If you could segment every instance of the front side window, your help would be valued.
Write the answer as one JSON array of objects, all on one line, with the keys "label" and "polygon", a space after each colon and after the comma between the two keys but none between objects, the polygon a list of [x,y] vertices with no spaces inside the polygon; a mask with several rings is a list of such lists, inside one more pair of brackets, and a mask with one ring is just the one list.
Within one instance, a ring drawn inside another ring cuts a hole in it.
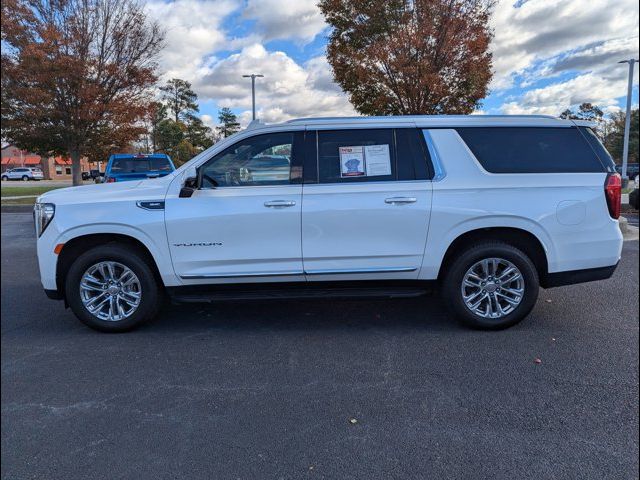
[{"label": "front side window", "polygon": [[293,183],[294,177],[299,174],[292,166],[294,155],[294,132],[279,132],[270,134],[259,135],[242,140],[215,156],[200,168],[200,184],[202,188],[208,188],[238,186],[284,185]]},{"label": "front side window", "polygon": [[340,183],[363,182],[391,181],[396,179],[396,155],[393,129],[344,129],[346,130],[324,131],[318,131],[318,170],[320,183]]},{"label": "front side window", "polygon": [[584,136],[577,128],[523,127],[469,127],[467,128],[458,128],[457,131],[484,169],[492,173],[553,173],[604,172],[605,168]]}]

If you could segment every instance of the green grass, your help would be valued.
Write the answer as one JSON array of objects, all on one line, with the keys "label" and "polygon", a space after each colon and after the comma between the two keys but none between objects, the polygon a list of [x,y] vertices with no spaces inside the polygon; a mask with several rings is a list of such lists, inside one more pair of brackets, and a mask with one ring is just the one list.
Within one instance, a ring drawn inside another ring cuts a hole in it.
[{"label": "green grass", "polygon": [[8,186],[6,187],[3,185],[0,191],[1,197],[14,196],[40,195],[44,193],[55,189],[67,187],[65,186],[40,186],[18,187],[12,187]]},{"label": "green grass", "polygon": [[2,199],[0,203],[2,206],[15,205],[34,205],[36,197],[35,196],[33,197],[24,198],[16,199],[12,199],[6,200]]}]

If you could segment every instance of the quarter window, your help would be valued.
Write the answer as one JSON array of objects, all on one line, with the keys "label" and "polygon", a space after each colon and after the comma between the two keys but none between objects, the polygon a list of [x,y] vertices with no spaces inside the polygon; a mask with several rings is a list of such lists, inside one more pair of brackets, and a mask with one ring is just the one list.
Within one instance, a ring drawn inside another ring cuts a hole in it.
[{"label": "quarter window", "polygon": [[294,132],[279,132],[278,133],[259,135],[242,140],[218,154],[201,167],[200,172],[202,188],[239,186],[283,185],[293,183],[300,174],[299,168],[292,167],[294,152]]},{"label": "quarter window", "polygon": [[563,173],[586,172],[604,172],[605,168],[587,141],[577,128],[521,127],[471,127],[456,129],[485,170],[494,173]]}]

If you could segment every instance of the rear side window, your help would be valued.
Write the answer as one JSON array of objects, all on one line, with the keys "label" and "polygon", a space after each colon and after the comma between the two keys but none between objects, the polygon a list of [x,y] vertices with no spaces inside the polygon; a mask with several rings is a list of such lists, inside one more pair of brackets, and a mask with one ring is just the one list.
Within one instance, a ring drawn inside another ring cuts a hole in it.
[{"label": "rear side window", "polygon": [[604,172],[605,168],[590,144],[577,128],[503,127],[482,127],[478,128],[458,128],[457,131],[484,169],[492,173],[563,173],[586,172]]},{"label": "rear side window", "polygon": [[585,127],[580,127],[580,130],[583,134],[589,143],[592,148],[599,158],[602,164],[606,167],[607,171],[611,172],[615,172],[615,163],[609,153],[600,141],[596,135],[591,128]]},{"label": "rear side window", "polygon": [[396,179],[396,155],[393,129],[347,129],[332,131],[318,131],[318,166],[320,183],[338,183],[391,181]]}]

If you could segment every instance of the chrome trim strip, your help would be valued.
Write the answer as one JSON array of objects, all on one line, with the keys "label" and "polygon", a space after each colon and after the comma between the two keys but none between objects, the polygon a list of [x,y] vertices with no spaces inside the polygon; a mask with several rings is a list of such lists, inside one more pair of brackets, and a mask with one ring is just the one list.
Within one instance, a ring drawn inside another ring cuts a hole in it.
[{"label": "chrome trim strip", "polygon": [[302,275],[305,273],[302,271],[289,271],[287,272],[273,272],[251,273],[223,273],[219,274],[185,275],[180,275],[181,279],[191,280],[198,279],[229,278],[255,277],[276,276],[291,276]]},{"label": "chrome trim strip", "polygon": [[220,274],[180,275],[181,279],[189,280],[223,278],[263,277],[270,276],[284,276],[313,275],[353,274],[385,273],[404,272],[410,272],[418,270],[414,267],[390,267],[386,268],[372,268],[354,269],[324,270],[291,271],[285,272],[270,272],[248,273],[224,273]]},{"label": "chrome trim strip", "polygon": [[344,274],[357,274],[380,273],[407,272],[417,271],[417,268],[411,267],[388,267],[386,268],[373,268],[351,269],[343,269],[333,270],[329,269],[313,270],[305,270],[305,275],[321,275]]},{"label": "chrome trim strip", "polygon": [[434,176],[432,181],[441,181],[446,177],[446,173],[432,138],[427,128],[422,130],[424,136],[431,159],[434,170]]}]

